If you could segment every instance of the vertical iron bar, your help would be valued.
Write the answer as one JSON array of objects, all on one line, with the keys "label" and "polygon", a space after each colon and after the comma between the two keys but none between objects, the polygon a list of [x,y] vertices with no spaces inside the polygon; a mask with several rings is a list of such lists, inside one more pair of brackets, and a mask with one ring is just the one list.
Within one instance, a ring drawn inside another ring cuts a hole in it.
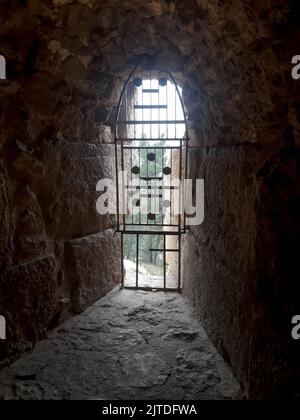
[{"label": "vertical iron bar", "polygon": [[147,174],[147,217],[146,215],[147,219],[147,225],[149,224],[149,220],[148,216],[149,212],[149,181],[148,177],[149,179],[149,175],[148,158],[148,150],[149,150],[147,147],[146,152],[146,160],[147,164],[146,162]]},{"label": "vertical iron bar", "polygon": [[[162,152],[161,159],[161,172],[163,180],[162,183],[164,180],[164,157],[163,150],[160,152]],[[161,223],[163,226],[164,222],[162,215],[161,216]]]},{"label": "vertical iron bar", "polygon": [[121,274],[122,278],[121,287],[124,288],[124,280],[125,282],[124,275],[124,237],[123,239],[124,234],[122,232],[121,234]]},{"label": "vertical iron bar", "polygon": [[[163,188],[159,190],[159,196],[161,192],[162,197],[161,198],[159,197],[158,199],[159,203],[159,207],[161,210],[161,224],[163,225],[165,224],[164,215],[164,199]],[[161,157],[162,165],[164,165],[164,149],[161,149]],[[164,182],[164,178],[163,178],[161,183],[160,186],[163,187]],[[155,167],[155,178],[156,176],[156,165]],[[162,174],[163,176],[163,173]]]},{"label": "vertical iron bar", "polygon": [[128,111],[128,88],[126,88],[125,95],[125,113],[126,121],[130,120],[129,119],[128,116],[129,118]]},{"label": "vertical iron bar", "polygon": [[[131,148],[130,153],[130,176],[131,184],[132,186],[133,176],[132,170],[133,166],[133,152]],[[130,188],[131,209],[131,214],[132,224],[135,224],[134,215],[133,209],[134,211],[133,204],[132,195],[132,191]],[[129,191],[127,191],[127,192],[129,196]]]},{"label": "vertical iron bar", "polygon": [[124,180],[124,150],[123,141],[121,141],[121,151],[122,169],[122,176],[123,180],[122,185],[122,201],[123,219],[123,229],[125,229],[126,220],[127,212],[127,202],[126,205],[126,213],[125,210],[125,200],[124,187],[125,189]]},{"label": "vertical iron bar", "polygon": [[[140,185],[139,194],[139,199],[140,203],[139,210],[139,215],[138,220],[139,218],[139,224],[141,224],[141,213],[142,209],[141,194],[141,187]],[[141,149],[138,149],[138,165],[140,170],[139,174],[139,178],[141,175],[141,158],[140,153],[141,155]]]},{"label": "vertical iron bar", "polygon": [[[169,84],[168,75],[166,74],[167,81],[166,90],[166,104],[170,103],[169,102],[168,100],[169,98],[168,92]],[[169,125],[167,122],[166,129],[166,139],[170,138],[169,137]],[[169,107],[167,107],[166,116],[166,121],[170,120],[169,119]]]},{"label": "vertical iron bar", "polygon": [[138,288],[139,278],[139,269],[138,271],[139,263],[139,234],[137,234],[136,237],[136,288]]},{"label": "vertical iron bar", "polygon": [[[161,96],[160,91],[161,93],[160,87],[159,80],[158,83],[158,104],[162,103],[161,102]],[[160,140],[161,136],[161,127],[159,122],[158,129],[158,137]],[[161,113],[159,108],[158,113],[158,119],[160,122],[161,118]]]},{"label": "vertical iron bar", "polygon": [[[144,91],[142,88],[142,106],[144,106]],[[141,138],[145,137],[144,136],[144,122],[142,125],[142,129]],[[144,108],[142,108],[142,123],[144,120]],[[142,71],[141,73],[141,77],[142,81],[144,81],[144,77],[143,77],[144,75]]]},{"label": "vertical iron bar", "polygon": [[[173,119],[177,120],[177,101],[176,88],[174,84],[175,100],[175,118]],[[175,124],[175,138],[177,138],[177,124]]]},{"label": "vertical iron bar", "polygon": [[[188,167],[189,149],[189,144],[188,139],[185,141],[186,145],[186,151],[185,168],[185,179],[186,181],[189,175],[188,171]],[[185,187],[184,190],[184,231],[185,233],[187,228],[186,223],[186,192]],[[187,185],[185,183],[184,187]]]},{"label": "vertical iron bar", "polygon": [[166,289],[166,234],[164,234],[164,247],[163,245],[164,252],[163,250],[164,256],[164,289]]},{"label": "vertical iron bar", "polygon": [[178,257],[178,292],[181,288],[181,236],[179,233],[178,238],[178,250],[179,248]]},{"label": "vertical iron bar", "polygon": [[172,214],[172,189],[173,173],[173,151],[171,148],[171,156],[170,165],[171,169],[170,180],[171,187],[170,185],[170,200],[171,204],[170,209],[170,224],[173,225]]},{"label": "vertical iron bar", "polygon": [[118,232],[120,229],[120,220],[119,201],[119,185],[118,166],[118,152],[117,139],[115,139],[115,158],[116,176],[116,197],[117,215],[117,222]]},{"label": "vertical iron bar", "polygon": [[182,146],[182,138],[180,141],[180,160],[179,164],[180,178],[180,183],[179,196],[180,204],[179,225],[179,231],[181,231],[182,219]]},{"label": "vertical iron bar", "polygon": [[[133,90],[134,92],[135,88],[134,81],[136,76],[134,75],[132,80]],[[136,137],[136,130],[137,128],[135,124],[134,126],[134,133],[133,131],[134,140]],[[136,121],[137,117],[136,113],[136,109],[134,107],[134,121]],[[133,101],[135,101],[135,97],[133,97]]]},{"label": "vertical iron bar", "polygon": [[[152,74],[150,70],[150,90],[152,90]],[[152,138],[152,124],[150,124],[150,142]],[[153,114],[152,112],[152,108],[150,108],[150,121],[152,121]],[[152,106],[153,101],[152,100],[152,93],[150,93],[150,105]]]}]

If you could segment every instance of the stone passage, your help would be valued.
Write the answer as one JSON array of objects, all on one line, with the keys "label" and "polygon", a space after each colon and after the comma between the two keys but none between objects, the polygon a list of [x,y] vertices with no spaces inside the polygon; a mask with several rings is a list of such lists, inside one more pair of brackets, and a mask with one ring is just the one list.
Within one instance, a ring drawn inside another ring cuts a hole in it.
[{"label": "stone passage", "polygon": [[0,378],[0,399],[200,399],[236,399],[239,394],[239,386],[231,373],[208,339],[204,331],[192,314],[183,297],[177,294],[154,293],[115,290],[81,315],[67,321],[36,346],[35,350],[1,372]]}]

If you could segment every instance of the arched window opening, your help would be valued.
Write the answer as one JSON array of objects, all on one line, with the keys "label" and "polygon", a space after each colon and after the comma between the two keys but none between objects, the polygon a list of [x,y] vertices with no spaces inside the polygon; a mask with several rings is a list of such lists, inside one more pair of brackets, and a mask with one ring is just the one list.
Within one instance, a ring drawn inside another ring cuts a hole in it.
[{"label": "arched window opening", "polygon": [[116,164],[118,175],[118,228],[122,235],[123,260],[125,268],[123,286],[130,288],[173,290],[180,290],[181,286],[180,276],[181,236],[186,231],[183,203],[183,181],[186,176],[188,145],[187,124],[180,89],[169,71],[145,71],[141,69],[135,69],[126,82],[119,101],[116,124]]}]

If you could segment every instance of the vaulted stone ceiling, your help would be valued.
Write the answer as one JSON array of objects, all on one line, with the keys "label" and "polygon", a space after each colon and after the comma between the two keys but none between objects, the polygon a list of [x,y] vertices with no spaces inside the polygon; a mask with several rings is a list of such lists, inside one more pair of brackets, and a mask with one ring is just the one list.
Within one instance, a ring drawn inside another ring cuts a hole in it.
[{"label": "vaulted stone ceiling", "polygon": [[[22,8],[22,2],[12,1],[1,6],[1,47],[7,58],[9,65],[10,79],[17,81],[7,88],[7,93],[18,98],[29,114],[26,128],[21,115],[14,115],[27,143],[32,144],[43,136],[45,130],[67,137],[79,138],[95,137],[98,128],[93,123],[93,112],[102,100],[112,106],[116,102],[112,92],[117,93],[118,76],[124,78],[124,72],[129,70],[141,56],[155,57],[155,62],[166,64],[174,72],[181,72],[183,78],[188,80],[185,93],[187,106],[194,108],[191,112],[206,144],[235,142],[268,143],[277,138],[281,133],[274,107],[283,113],[286,102],[286,74],[290,69],[290,55],[285,34],[281,34],[290,18],[289,2],[279,0],[272,8],[270,2],[188,0],[184,1],[77,1],[31,1]],[[271,88],[274,84],[278,88],[271,94]],[[293,120],[293,108],[289,118]]]}]

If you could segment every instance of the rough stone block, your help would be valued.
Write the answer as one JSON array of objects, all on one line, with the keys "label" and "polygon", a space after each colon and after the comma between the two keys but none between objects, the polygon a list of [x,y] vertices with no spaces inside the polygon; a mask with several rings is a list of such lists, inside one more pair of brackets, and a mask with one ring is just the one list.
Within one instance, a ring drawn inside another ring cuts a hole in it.
[{"label": "rough stone block", "polygon": [[121,266],[120,243],[119,237],[115,234],[113,230],[107,230],[107,231],[71,241],[65,243],[65,252],[67,276],[71,284],[72,296],[72,308],[77,313],[82,311],[99,299],[104,296],[118,284],[121,280]]},{"label": "rough stone block", "polygon": [[55,282],[54,278],[55,270],[55,261],[53,256],[49,255],[30,261],[32,262],[21,264],[8,268],[5,272],[0,275],[0,313],[6,318],[7,328],[7,339],[4,343],[0,341],[0,367],[2,360],[9,359],[20,353],[45,336],[47,330],[52,317],[55,303]]},{"label": "rough stone block", "polygon": [[114,160],[109,154],[110,148],[104,145],[100,146],[85,144],[68,143],[63,141],[53,144],[49,143],[45,144],[45,162],[47,169],[47,178],[48,182],[41,195],[44,209],[48,234],[57,238],[67,239],[71,238],[80,237],[107,229],[114,226],[115,222],[115,215],[100,216],[97,212],[96,207],[96,202],[99,195],[96,191],[97,182],[101,179],[106,178],[114,179]]}]

